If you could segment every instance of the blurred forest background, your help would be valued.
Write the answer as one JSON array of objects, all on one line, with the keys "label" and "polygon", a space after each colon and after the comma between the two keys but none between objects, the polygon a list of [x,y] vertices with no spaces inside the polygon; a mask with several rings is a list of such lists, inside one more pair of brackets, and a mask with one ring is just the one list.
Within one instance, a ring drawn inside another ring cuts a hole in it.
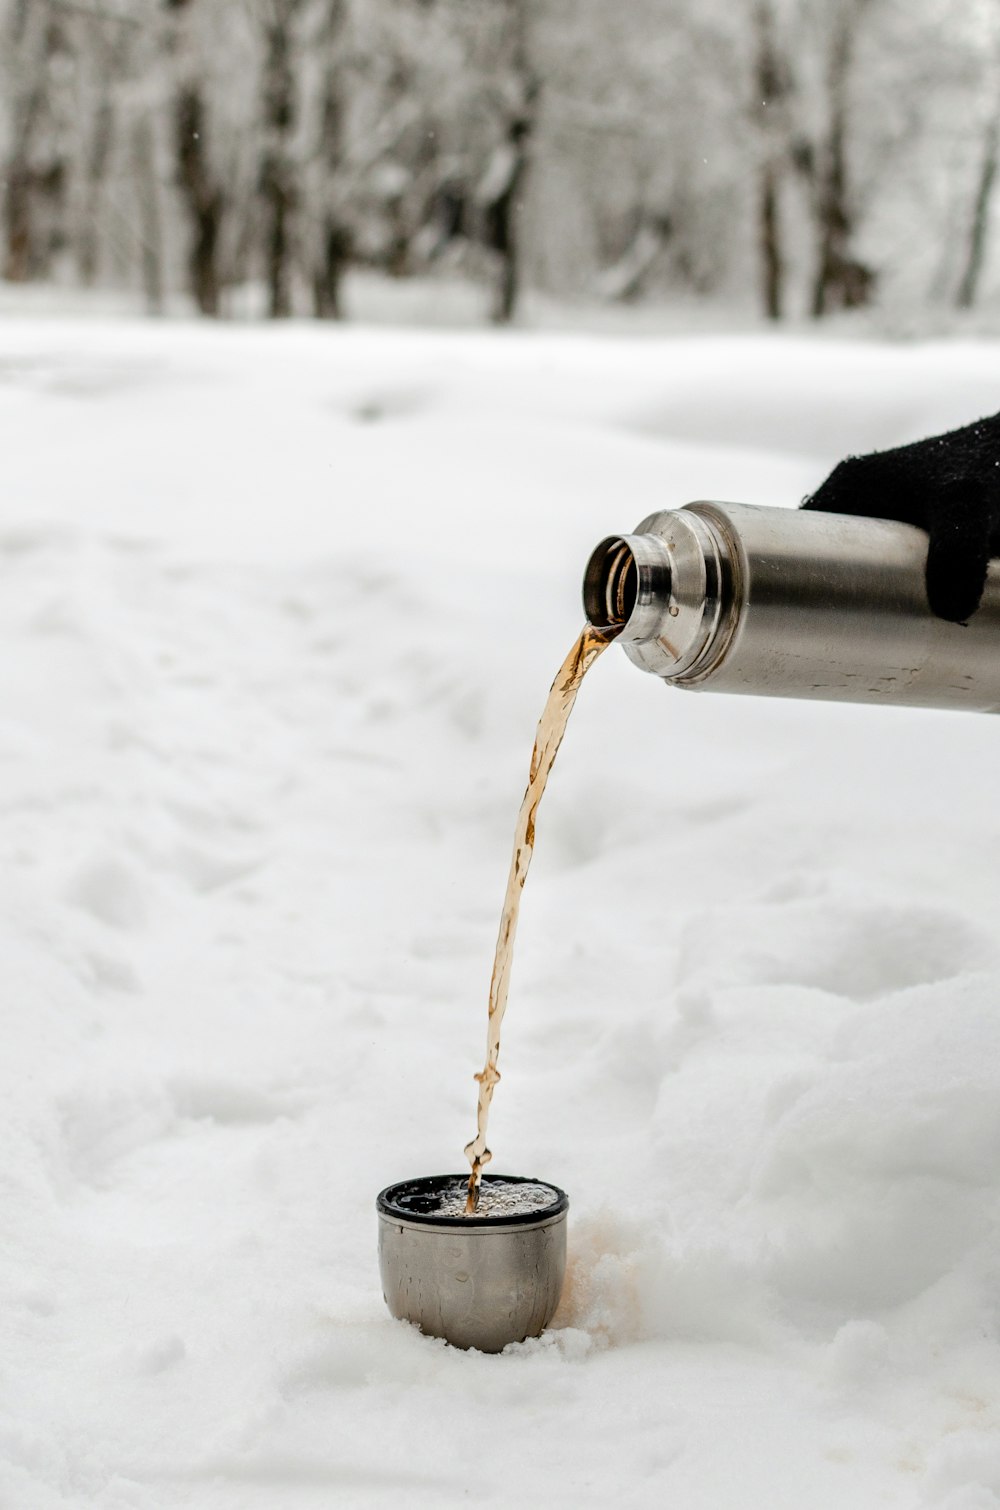
[{"label": "blurred forest background", "polygon": [[388,280],[427,279],[478,286],[495,321],[515,319],[525,290],[572,302],[700,302],[797,320],[867,307],[967,308],[1000,296],[1000,250],[991,241],[1000,150],[1000,5],[997,0],[382,0],[0,0],[0,276],[9,282],[130,290],[153,312],[194,307],[205,315],[350,316],[344,278],[363,268]]}]

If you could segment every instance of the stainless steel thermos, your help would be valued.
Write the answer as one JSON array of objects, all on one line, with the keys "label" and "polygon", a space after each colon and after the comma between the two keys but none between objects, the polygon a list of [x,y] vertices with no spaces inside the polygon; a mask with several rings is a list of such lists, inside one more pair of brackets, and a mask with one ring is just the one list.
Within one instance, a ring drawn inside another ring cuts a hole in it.
[{"label": "stainless steel thermos", "polygon": [[927,534],[912,526],[887,520],[722,502],[699,502],[649,515],[632,534],[606,538],[592,554],[584,579],[584,607],[590,624],[613,631],[632,662],[673,685],[698,690],[1000,712],[1000,561],[991,561],[983,603],[965,626],[942,621],[930,613],[924,585]]}]

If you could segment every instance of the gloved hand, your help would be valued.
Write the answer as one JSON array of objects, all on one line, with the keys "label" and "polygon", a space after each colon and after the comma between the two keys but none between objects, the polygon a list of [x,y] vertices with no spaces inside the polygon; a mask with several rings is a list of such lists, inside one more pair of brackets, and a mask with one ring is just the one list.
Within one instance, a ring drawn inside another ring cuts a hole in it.
[{"label": "gloved hand", "polygon": [[944,619],[964,624],[980,604],[990,556],[1000,555],[1000,417],[999,413],[940,436],[931,437],[891,450],[847,458],[838,464],[819,489],[802,503],[808,509],[897,520],[919,526],[928,532],[929,544],[926,571],[927,595],[932,612]]}]

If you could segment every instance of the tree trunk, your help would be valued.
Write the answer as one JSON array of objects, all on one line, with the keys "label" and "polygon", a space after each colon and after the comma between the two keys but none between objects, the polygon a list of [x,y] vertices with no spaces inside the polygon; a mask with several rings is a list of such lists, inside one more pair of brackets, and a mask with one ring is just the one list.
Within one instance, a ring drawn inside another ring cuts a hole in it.
[{"label": "tree trunk", "polygon": [[[842,74],[837,82],[824,158],[821,164],[816,199],[818,247],[811,313],[819,319],[836,304],[840,293],[847,247],[852,229],[851,217],[847,206],[845,148],[846,119],[840,94],[843,81]],[[843,50],[846,66],[846,41]]]},{"label": "tree trunk", "polygon": [[956,302],[959,308],[971,308],[976,300],[985,260],[991,206],[998,166],[998,153],[1000,149],[1000,108],[993,115],[987,127],[983,156],[974,204],[965,267],[959,285]]},{"label": "tree trunk", "polygon": [[30,174],[23,164],[15,160],[7,164],[3,209],[5,238],[4,279],[13,282],[24,282],[30,279],[33,261],[33,235],[31,183]]},{"label": "tree trunk", "polygon": [[15,78],[14,96],[10,110],[12,119],[11,144],[3,169],[3,220],[4,238],[3,277],[16,283],[47,275],[57,236],[53,235],[54,213],[60,218],[66,181],[66,165],[57,142],[50,140],[47,152],[42,148],[47,124],[51,132],[51,67],[64,42],[51,8],[41,0],[23,1],[14,9],[11,40],[21,57],[21,67]]},{"label": "tree trunk", "polygon": [[327,217],[324,227],[321,261],[314,278],[314,312],[317,319],[343,319],[341,292],[342,278],[349,262],[350,242],[348,234],[332,215]]},{"label": "tree trunk", "polygon": [[518,257],[515,238],[509,248],[503,259],[493,307],[492,317],[494,324],[507,324],[512,321],[515,313],[520,286]]},{"label": "tree trunk", "polygon": [[527,165],[527,147],[533,123],[529,117],[516,120],[510,128],[509,142],[514,154],[508,182],[500,196],[490,207],[491,243],[500,256],[500,270],[494,297],[492,319],[495,324],[510,324],[515,314],[520,287],[520,236],[521,188]]},{"label": "tree trunk", "polygon": [[763,128],[762,160],[759,168],[757,218],[762,300],[765,314],[769,320],[780,320],[783,312],[785,258],[783,252],[779,204],[780,164],[784,143],[774,139],[781,126],[784,102],[790,88],[789,77],[774,40],[773,18],[769,4],[759,4],[755,12],[756,52],[755,85],[757,102],[755,109]]},{"label": "tree trunk", "polygon": [[778,172],[774,162],[767,162],[763,168],[760,178],[759,225],[760,250],[763,273],[763,300],[765,313],[768,319],[775,321],[782,319],[783,309],[784,269],[778,208]]},{"label": "tree trunk", "polygon": [[820,159],[815,197],[817,240],[817,263],[813,289],[812,314],[817,320],[836,308],[851,309],[869,304],[875,281],[874,272],[852,255],[850,243],[854,230],[854,216],[850,201],[847,160],[847,96],[852,54],[853,35],[864,0],[847,9],[839,19],[832,46],[828,79],[830,110],[827,136]]},{"label": "tree trunk", "polygon": [[218,241],[224,205],[223,192],[212,182],[205,144],[205,113],[200,87],[194,82],[182,86],[175,100],[175,134],[177,157],[178,182],[191,220],[191,235],[188,258],[190,288],[200,313],[213,317],[219,314],[220,282],[218,263]]},{"label": "tree trunk", "polygon": [[275,155],[265,154],[261,167],[260,192],[265,204],[267,215],[265,234],[265,263],[268,294],[268,314],[271,319],[288,318],[292,312],[289,260],[290,246],[289,226],[293,204],[293,198],[282,161]]},{"label": "tree trunk", "polygon": [[493,303],[492,319],[495,324],[508,324],[514,319],[521,288],[522,219],[525,180],[527,175],[531,143],[536,123],[539,83],[532,65],[529,31],[530,0],[515,0],[513,16],[515,41],[513,66],[521,97],[521,109],[510,123],[508,130],[508,147],[513,156],[506,184],[499,196],[489,208],[492,232],[491,241],[500,256],[500,270]]},{"label": "tree trunk", "polygon": [[146,116],[137,121],[132,135],[131,148],[138,194],[140,237],[140,255],[142,282],[148,312],[152,315],[162,315],[164,297],[163,274],[162,225],[156,169],[155,139],[151,122]]},{"label": "tree trunk", "polygon": [[328,0],[323,29],[318,41],[330,60],[324,76],[315,187],[314,201],[325,206],[317,222],[312,221],[310,259],[312,270],[313,312],[318,319],[344,319],[342,281],[350,262],[352,247],[351,232],[338,206],[343,168],[343,147],[345,103],[343,74],[339,59],[346,13],[345,0]]},{"label": "tree trunk", "polygon": [[100,237],[102,189],[113,142],[114,116],[111,99],[107,94],[101,101],[97,109],[86,175],[86,198],[84,218],[79,240],[79,266],[81,279],[85,286],[92,286],[97,279],[100,257]]},{"label": "tree trunk", "polygon": [[292,64],[293,41],[292,24],[298,0],[285,0],[275,8],[272,24],[267,28],[262,100],[265,143],[260,166],[259,191],[265,207],[265,257],[269,317],[286,319],[292,312],[290,255],[292,220],[296,199],[293,165],[290,158],[288,140],[294,122],[295,106],[295,82]]}]

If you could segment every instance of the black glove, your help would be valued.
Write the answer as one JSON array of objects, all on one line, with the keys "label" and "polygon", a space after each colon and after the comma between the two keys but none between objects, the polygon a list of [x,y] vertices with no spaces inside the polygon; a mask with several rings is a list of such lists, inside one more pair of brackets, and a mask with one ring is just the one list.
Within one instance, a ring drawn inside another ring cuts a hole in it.
[{"label": "black glove", "polygon": [[929,605],[937,617],[964,624],[980,604],[990,556],[1000,555],[1000,413],[943,435],[929,438],[888,451],[850,457],[839,463],[819,489],[802,503],[806,509],[898,520],[925,528],[930,537],[925,578]]}]

